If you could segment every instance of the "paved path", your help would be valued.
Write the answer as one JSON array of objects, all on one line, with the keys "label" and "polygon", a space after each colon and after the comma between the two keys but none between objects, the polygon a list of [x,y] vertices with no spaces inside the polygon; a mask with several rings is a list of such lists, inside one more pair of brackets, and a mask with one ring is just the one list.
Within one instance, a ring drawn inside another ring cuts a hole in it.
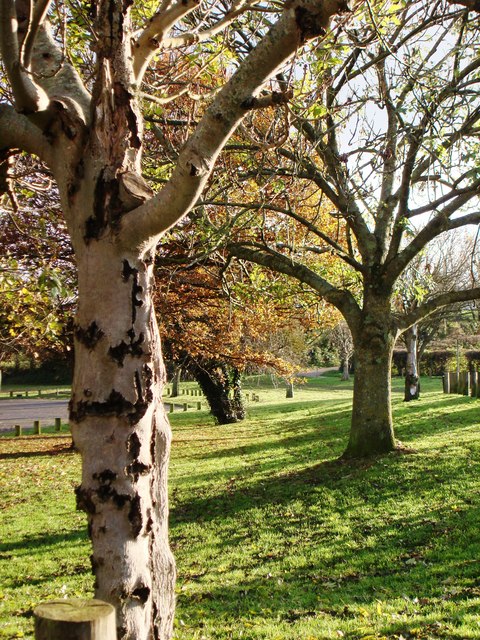
[{"label": "paved path", "polygon": [[297,374],[300,377],[308,377],[306,378],[314,377],[318,377],[324,374],[325,373],[332,371],[339,371],[339,367],[338,366],[336,367],[327,367],[319,368],[317,369],[304,372],[301,372]]},{"label": "paved path", "polygon": [[[15,425],[19,425],[25,428],[33,427],[33,420],[40,420],[40,426],[53,426],[56,417],[62,418],[62,423],[68,423],[68,400],[64,399],[55,400],[15,399],[5,399],[0,401],[0,431],[6,431],[13,430]],[[183,402],[194,402],[186,396],[181,400],[175,400],[175,411],[183,410]],[[165,401],[167,411],[171,401]]]},{"label": "paved path", "polygon": [[68,418],[68,400],[62,399],[55,400],[15,399],[6,399],[0,401],[0,430],[4,430],[13,429],[14,425],[18,424],[24,427],[33,427],[33,421],[39,419],[42,426],[49,426],[54,424],[55,418],[60,417],[64,423]]},{"label": "paved path", "polygon": [[[41,426],[50,426],[54,424],[55,418],[60,417],[64,423],[68,421],[68,400],[64,399],[53,400],[47,399],[5,399],[0,401],[0,431],[12,430],[17,423],[23,427],[33,427],[33,421],[39,419]],[[337,371],[339,367],[331,367],[327,368],[322,368],[297,374],[306,377],[317,377],[328,371]],[[177,410],[184,406],[180,403],[175,405]],[[189,402],[186,396],[184,402]]]}]

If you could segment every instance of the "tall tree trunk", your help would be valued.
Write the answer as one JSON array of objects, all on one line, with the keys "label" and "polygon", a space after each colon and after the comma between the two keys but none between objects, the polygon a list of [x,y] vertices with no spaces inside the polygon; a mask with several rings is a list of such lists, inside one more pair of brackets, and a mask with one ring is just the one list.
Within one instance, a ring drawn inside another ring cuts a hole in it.
[{"label": "tall tree trunk", "polygon": [[209,404],[211,412],[218,424],[224,424],[235,423],[245,418],[245,410],[242,393],[240,372],[234,368],[230,369],[225,363],[214,361],[202,361],[194,360],[188,367],[199,384]]},{"label": "tall tree trunk", "polygon": [[180,366],[178,366],[175,370],[172,380],[172,388],[171,397],[178,397],[179,395],[181,376],[182,370]]},{"label": "tall tree trunk", "polygon": [[287,380],[286,393],[286,397],[287,399],[291,399],[294,398],[294,384],[292,380]]},{"label": "tall tree trunk", "polygon": [[343,457],[364,457],[388,452],[395,449],[395,442],[391,409],[391,362],[396,335],[392,328],[390,305],[390,295],[374,296],[366,292],[361,325],[352,331],[354,339],[355,367],[352,417],[349,442]]},{"label": "tall tree trunk", "polygon": [[418,325],[415,324],[405,331],[404,338],[406,344],[407,350],[405,385],[405,394],[404,398],[406,402],[419,399],[420,393],[420,385],[418,367]]},{"label": "tall tree trunk", "polygon": [[165,640],[171,637],[173,621],[175,566],[168,542],[167,467],[171,436],[161,397],[165,376],[157,327],[150,296],[151,265],[148,261],[126,255],[111,242],[99,240],[86,245],[77,255],[79,278],[79,294],[75,333],[76,360],[70,414],[74,442],[83,457],[82,483],[77,489],[77,505],[87,513],[93,548],[92,566],[96,581],[95,596],[117,606],[118,640]]},{"label": "tall tree trunk", "polygon": [[342,364],[342,371],[341,380],[343,381],[347,381],[350,379],[349,368],[349,357],[348,355],[343,357]]}]

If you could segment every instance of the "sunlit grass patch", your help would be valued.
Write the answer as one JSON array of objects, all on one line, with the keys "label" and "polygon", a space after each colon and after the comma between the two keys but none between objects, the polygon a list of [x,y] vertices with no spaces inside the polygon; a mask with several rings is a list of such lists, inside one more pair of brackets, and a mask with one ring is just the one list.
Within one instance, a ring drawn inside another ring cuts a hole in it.
[{"label": "sunlit grass patch", "polygon": [[[440,380],[424,381],[421,401],[403,404],[402,380],[394,380],[394,413],[398,436],[415,454],[395,454],[367,461],[338,462],[348,438],[351,386],[342,387],[338,375],[308,382],[288,401],[283,387],[255,386],[261,401],[248,403],[248,419],[235,425],[217,426],[206,412],[176,413],[171,417],[174,436],[170,477],[171,499],[171,541],[178,564],[176,640],[289,640],[446,638],[456,640],[480,638],[480,539],[478,528],[480,503],[478,401],[440,393]],[[2,440],[0,444],[0,505],[1,509],[0,580],[0,638],[32,637],[31,607],[41,600],[64,595],[91,595],[92,581],[84,515],[75,511],[73,488],[79,481],[80,458],[69,449],[69,439],[64,435]]]}]

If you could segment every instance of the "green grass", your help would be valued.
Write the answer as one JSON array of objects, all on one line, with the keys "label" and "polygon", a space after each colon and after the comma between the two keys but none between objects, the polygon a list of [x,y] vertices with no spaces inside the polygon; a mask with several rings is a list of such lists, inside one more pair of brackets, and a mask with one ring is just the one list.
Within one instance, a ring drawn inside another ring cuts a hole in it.
[{"label": "green grass", "polygon": [[[346,464],[337,461],[347,442],[352,382],[341,383],[336,374],[313,380],[297,388],[294,400],[285,400],[285,389],[252,379],[244,390],[259,393],[260,402],[250,402],[248,419],[236,425],[216,426],[206,412],[178,413],[171,415],[174,437],[171,470],[171,539],[178,566],[176,640],[286,640],[450,638],[454,640],[480,639],[480,536],[479,532],[480,476],[479,401],[440,393],[440,380],[424,380],[420,402],[402,403],[402,380],[394,381],[394,413],[398,439],[415,452]],[[74,511],[73,486],[78,482],[79,462],[65,436],[30,437],[0,441],[0,528],[0,638],[32,637],[31,607],[37,602],[53,597],[90,594],[91,584],[84,516]]]},{"label": "green grass", "polygon": [[70,387],[65,385],[36,385],[4,384],[0,391],[0,400],[5,399],[10,399],[12,392],[15,399],[20,396],[25,399],[26,395],[28,391],[28,397],[37,399],[40,397],[46,399],[53,399],[63,397],[68,397],[70,394]]}]

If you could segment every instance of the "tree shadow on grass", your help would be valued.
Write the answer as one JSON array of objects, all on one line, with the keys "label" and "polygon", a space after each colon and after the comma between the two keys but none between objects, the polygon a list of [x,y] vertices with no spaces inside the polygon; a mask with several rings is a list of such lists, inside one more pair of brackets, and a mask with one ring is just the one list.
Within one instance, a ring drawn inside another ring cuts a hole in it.
[{"label": "tree shadow on grass", "polygon": [[[234,457],[241,455],[253,455],[257,453],[273,452],[287,448],[304,446],[317,442],[322,443],[333,442],[337,443],[339,438],[346,435],[347,425],[345,425],[344,433],[339,433],[339,429],[349,415],[349,411],[337,411],[334,418],[331,412],[327,418],[319,417],[312,417],[290,422],[286,425],[275,428],[270,428],[259,437],[259,442],[251,443],[252,437],[249,438],[251,444],[245,444],[239,443],[235,446],[226,448],[220,448],[208,453],[191,454],[191,458],[203,460]],[[234,436],[231,440],[238,442]],[[285,437],[278,437],[285,433]],[[221,438],[220,442],[225,441]]]},{"label": "tree shadow on grass", "polygon": [[44,553],[45,549],[53,547],[60,544],[86,542],[88,538],[86,529],[82,528],[78,528],[67,531],[51,534],[47,533],[38,535],[36,534],[22,536],[22,539],[14,542],[0,542],[0,559],[9,559],[10,552],[27,551],[31,552],[34,551],[40,554]]},{"label": "tree shadow on grass", "polygon": [[[389,616],[376,621],[376,631],[382,634],[407,632],[410,628],[427,626],[435,607],[442,607],[444,602],[455,604],[455,618],[472,613],[480,593],[477,561],[480,541],[477,527],[480,515],[479,504],[468,505],[452,512],[451,506],[438,507],[400,518],[398,516],[370,521],[359,512],[357,525],[347,503],[338,505],[338,517],[350,526],[328,529],[317,510],[315,526],[304,526],[309,517],[309,508],[319,497],[315,490],[318,486],[337,486],[340,496],[348,483],[367,484],[365,499],[387,500],[400,491],[393,482],[388,495],[385,495],[385,487],[376,487],[368,482],[375,478],[375,463],[342,464],[329,462],[262,484],[263,492],[259,487],[189,504],[184,511],[174,510],[173,530],[183,523],[208,521],[216,517],[236,524],[223,532],[212,550],[213,557],[222,558],[222,564],[245,577],[234,583],[231,580],[213,589],[208,573],[195,578],[194,602],[213,617],[220,628],[228,627],[229,620],[250,619],[252,623],[252,611],[271,612],[271,618],[292,626],[292,638],[296,624],[310,618],[355,618],[360,621],[359,606],[404,599],[405,605],[397,605],[401,614],[404,607],[409,616],[398,615],[398,623]],[[258,541],[254,518],[249,526],[249,508],[253,511],[266,507],[263,517],[270,519],[269,525],[263,529],[262,541]],[[292,522],[285,507],[300,498],[305,509]],[[462,638],[452,629],[447,636],[423,635],[418,637],[435,637]],[[462,474],[461,464],[455,473],[458,481]],[[265,534],[265,528],[272,532],[271,542]],[[232,549],[241,549],[241,554],[231,555]],[[419,487],[410,487],[414,496]],[[395,459],[391,469],[395,476]],[[180,596],[189,605],[187,596]]]},{"label": "tree shadow on grass", "polygon": [[71,436],[68,433],[63,435],[29,436],[0,439],[0,446],[2,450],[0,453],[0,460],[18,459],[42,456],[53,456],[65,454],[74,453]]},{"label": "tree shadow on grass", "polygon": [[[439,403],[439,399],[413,407],[416,413],[414,425],[409,420],[409,428],[402,426],[402,418],[409,416],[410,407],[395,407],[396,429],[402,440],[411,441],[417,437],[433,436],[447,431],[456,432],[469,427],[476,426],[480,423],[480,403],[473,399],[459,397],[454,400],[445,400]],[[451,408],[452,412],[445,414],[445,407]]]}]

